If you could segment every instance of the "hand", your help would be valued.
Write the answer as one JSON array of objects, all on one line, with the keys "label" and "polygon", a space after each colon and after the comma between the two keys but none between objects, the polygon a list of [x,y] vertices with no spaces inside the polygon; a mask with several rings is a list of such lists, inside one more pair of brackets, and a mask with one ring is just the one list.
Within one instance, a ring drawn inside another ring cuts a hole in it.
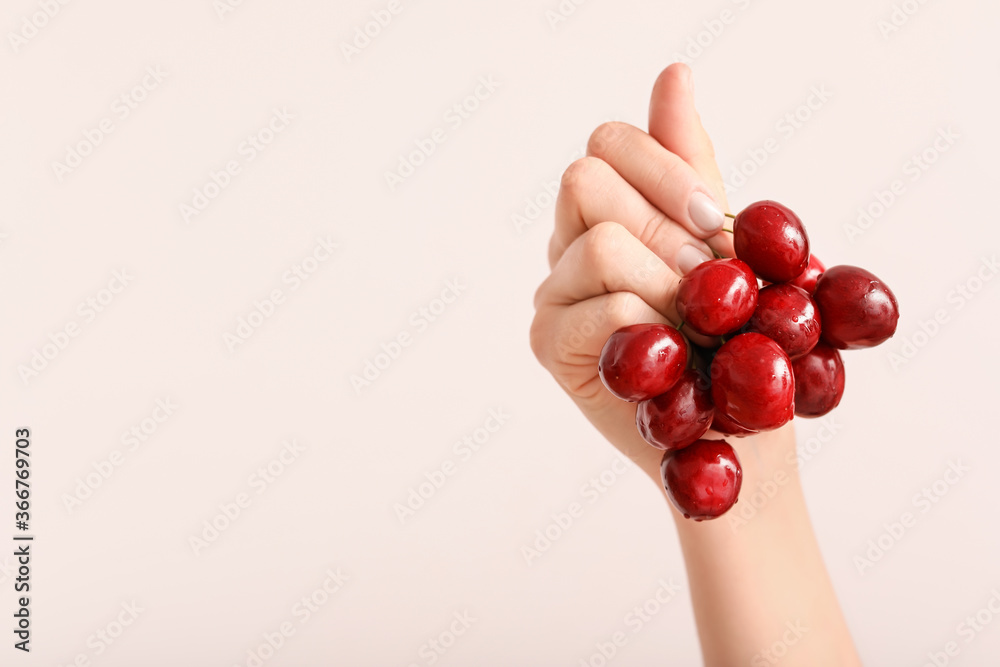
[{"label": "hand", "polygon": [[[555,227],[548,252],[552,272],[535,295],[536,316],[531,329],[531,345],[537,357],[603,435],[659,483],[662,452],[648,445],[635,430],[635,405],[620,401],[603,388],[597,372],[597,361],[605,341],[618,327],[641,322],[681,323],[674,301],[680,276],[715,253],[734,257],[731,234],[721,231],[728,204],[710,140],[695,109],[689,68],[677,63],[664,70],[654,86],[650,106],[649,133],[623,123],[604,123],[589,138],[587,156],[573,163],[564,173],[556,206]],[[687,331],[693,341],[707,346],[717,343]],[[723,437],[713,432],[706,437]]]},{"label": "hand", "polygon": [[[681,275],[712,255],[734,256],[731,235],[720,232],[727,204],[712,145],[694,108],[688,67],[674,64],[662,72],[653,89],[648,133],[621,123],[602,124],[590,138],[587,157],[572,164],[563,176],[549,256],[552,273],[537,290],[530,342],[537,357],[607,439],[639,465],[663,491],[658,467],[663,453],[647,444],[635,429],[636,406],[617,399],[604,388],[596,370],[604,341],[619,327],[642,322],[680,323],[674,300]],[[742,502],[729,511],[734,519],[748,505],[754,513],[738,527],[724,518],[700,523],[685,520],[673,509],[706,667],[753,663],[785,630],[788,619],[797,619],[811,630],[784,662],[791,664],[855,666],[860,664],[815,540],[797,472],[794,431],[790,423],[779,429],[733,442],[743,468],[742,498],[753,495],[766,484],[781,490],[761,506]],[[713,344],[685,331],[696,343]],[[722,436],[709,430],[710,439]]]}]

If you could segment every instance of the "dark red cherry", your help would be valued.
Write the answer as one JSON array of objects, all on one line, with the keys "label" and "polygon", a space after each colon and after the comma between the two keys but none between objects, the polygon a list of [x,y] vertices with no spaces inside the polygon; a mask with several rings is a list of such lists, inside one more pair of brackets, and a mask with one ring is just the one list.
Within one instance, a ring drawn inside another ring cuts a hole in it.
[{"label": "dark red cherry", "polygon": [[800,219],[788,208],[774,201],[761,201],[749,205],[736,216],[733,223],[734,247],[737,257],[746,262],[761,279],[771,282],[783,282],[791,280],[800,275],[806,267],[809,259],[809,241]]},{"label": "dark red cherry", "polygon": [[778,344],[762,334],[751,332],[738,335],[724,344],[714,358],[711,371],[712,395],[717,411],[743,428],[760,431],[772,430],[790,421],[794,415],[794,384],[790,359]]},{"label": "dark red cherry", "polygon": [[660,395],[672,387],[682,375],[687,365],[688,347],[683,335],[674,327],[662,324],[637,324],[620,328],[611,335],[603,347],[598,364],[599,375],[606,388],[617,397],[627,401],[641,401]]},{"label": "dark red cherry", "polygon": [[845,373],[841,357],[837,349],[821,342],[809,353],[793,362],[793,370],[795,386],[795,414],[804,417],[817,417],[827,414],[840,403],[845,388]]},{"label": "dark red cherry", "polygon": [[757,433],[757,431],[747,429],[737,424],[716,409],[711,429],[723,434],[735,437],[744,437]]},{"label": "dark red cherry", "polygon": [[897,300],[887,285],[870,272],[854,266],[840,265],[826,270],[818,281],[813,297],[819,309],[822,322],[822,340],[837,349],[855,349],[875,346],[891,337],[895,332],[899,315]]},{"label": "dark red cherry", "polygon": [[815,289],[816,283],[821,275],[826,269],[824,264],[814,255],[810,254],[807,266],[801,274],[788,283],[801,288],[811,295]]},{"label": "dark red cherry", "polygon": [[648,444],[659,449],[674,450],[686,447],[703,436],[710,427],[714,413],[707,379],[697,371],[692,369],[685,372],[680,379],[671,389],[657,397],[640,402],[636,414],[636,424],[639,432]]},{"label": "dark red cherry", "polygon": [[809,352],[819,340],[821,332],[820,316],[815,304],[806,291],[789,283],[776,283],[761,289],[758,296],[757,308],[746,326],[746,330],[760,333],[767,336],[779,344],[793,361]]},{"label": "dark red cherry", "polygon": [[667,451],[661,462],[661,479],[671,502],[685,517],[698,521],[715,518],[726,512],[737,502],[742,482],[742,469],[736,453],[725,440],[698,440],[685,448],[672,452]]},{"label": "dark red cherry", "polygon": [[677,309],[685,324],[697,332],[707,336],[720,336],[736,330],[748,321],[756,306],[758,289],[757,280],[749,266],[739,259],[717,259],[703,262],[687,273],[680,281],[676,301]]}]

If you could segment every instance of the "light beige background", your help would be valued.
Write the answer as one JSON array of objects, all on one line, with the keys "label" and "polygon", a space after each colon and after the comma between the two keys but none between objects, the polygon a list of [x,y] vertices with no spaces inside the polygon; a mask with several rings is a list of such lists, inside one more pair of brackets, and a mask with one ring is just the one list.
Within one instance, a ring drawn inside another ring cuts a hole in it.
[{"label": "light beige background", "polygon": [[[961,649],[950,665],[993,665],[1000,654],[1000,613],[969,639],[958,624],[986,608],[1000,585],[996,439],[998,279],[976,284],[977,273],[1000,249],[994,198],[998,169],[996,4],[968,1],[909,3],[890,35],[878,26],[895,12],[893,2],[585,2],[553,25],[559,2],[400,2],[390,24],[348,61],[342,49],[388,2],[244,2],[223,14],[211,0],[152,3],[94,0],[67,3],[25,43],[10,42],[41,8],[37,0],[10,0],[0,13],[4,102],[0,110],[0,351],[1,485],[11,488],[14,428],[33,429],[33,652],[23,656],[4,629],[3,665],[139,665],[242,665],[286,621],[296,630],[265,665],[431,665],[425,644],[450,629],[457,612],[475,619],[435,665],[582,665],[618,629],[629,635],[613,665],[697,664],[699,652],[675,530],[656,489],[635,471],[612,473],[613,453],[535,362],[527,346],[532,292],[543,276],[553,209],[546,193],[600,122],[613,117],[643,126],[653,78],[694,40],[698,103],[727,178],[772,137],[778,147],[730,198],[733,211],[754,200],[774,197],[798,211],[824,261],[865,265],[893,286],[903,310],[896,338],[880,348],[847,355],[848,391],[832,422],[800,422],[800,445],[813,450],[802,472],[819,539],[862,656],[872,665],[920,665],[951,640]],[[0,606],[7,629],[13,609],[12,495],[5,491],[0,521]],[[178,209],[233,159],[241,170],[205,210],[186,223]],[[394,191],[383,176],[438,127],[445,142]],[[285,299],[245,343],[230,351],[223,337],[277,288]],[[521,550],[575,501],[584,513],[529,566]],[[455,474],[402,524],[394,506],[450,460]],[[371,385],[355,392],[350,379],[402,332],[411,341]],[[115,129],[61,181],[53,168],[107,116]],[[243,492],[251,503],[197,555],[189,540]],[[282,277],[328,236],[339,248],[296,290]],[[906,511],[916,522],[870,568],[855,561]],[[80,329],[38,375],[24,380],[18,370],[72,322]],[[849,239],[850,225],[898,178],[906,188],[869,228]],[[349,578],[304,624],[294,607],[338,570]],[[276,108],[295,116],[251,162],[240,143],[267,126]],[[662,578],[681,589],[636,631],[627,614],[656,594]],[[123,120],[115,103],[157,66],[166,75]],[[499,84],[457,128],[448,109],[476,92],[481,76]],[[178,406],[133,452],[121,437],[132,427],[152,429],[158,398]],[[117,450],[120,463],[80,505],[65,502]],[[253,476],[294,439],[303,450],[268,484]],[[953,461],[969,467],[933,505],[918,495],[943,477]],[[110,646],[96,638],[132,602],[143,610]],[[914,181],[911,158],[927,150],[936,161]],[[101,292],[122,268],[133,278],[118,294]],[[90,322],[79,303],[114,296]],[[890,363],[908,340],[920,347],[903,365]],[[434,302],[454,279],[463,287],[450,304]],[[948,127],[957,138],[935,155],[935,137]],[[509,416],[484,439],[490,409]],[[940,310],[944,321],[929,337],[918,332]],[[467,436],[485,441],[478,453],[453,444]],[[815,87],[830,92],[827,101],[803,108]],[[968,301],[953,290],[970,282],[980,290]],[[583,488],[605,472],[604,493]],[[809,117],[790,133],[783,117]],[[425,326],[420,307],[440,313]]]}]

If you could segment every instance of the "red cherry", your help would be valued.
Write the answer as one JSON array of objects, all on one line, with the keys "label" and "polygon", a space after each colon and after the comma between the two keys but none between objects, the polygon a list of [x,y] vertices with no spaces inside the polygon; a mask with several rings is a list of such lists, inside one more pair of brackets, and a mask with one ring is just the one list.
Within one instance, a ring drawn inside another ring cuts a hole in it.
[{"label": "red cherry", "polygon": [[809,241],[800,219],[788,208],[774,201],[760,201],[750,205],[737,214],[733,222],[734,246],[737,257],[746,262],[761,279],[772,282],[783,282],[791,280],[800,275],[806,267],[809,259]]},{"label": "red cherry", "polygon": [[810,294],[814,292],[817,280],[826,270],[825,265],[814,255],[810,254],[807,266],[799,276],[788,282],[798,287]]},{"label": "red cherry", "polygon": [[795,385],[795,414],[804,417],[818,417],[826,414],[838,405],[843,395],[845,384],[845,373],[841,357],[838,350],[821,342],[808,354],[793,362],[793,370]]},{"label": "red cherry", "polygon": [[757,433],[757,431],[747,429],[734,422],[716,409],[711,429],[723,434],[735,437],[744,437]]},{"label": "red cherry", "polygon": [[724,344],[714,358],[711,371],[712,395],[717,411],[744,428],[759,431],[773,430],[790,421],[794,415],[794,384],[790,359],[778,344],[762,334],[752,332],[738,335]]},{"label": "red cherry", "polygon": [[716,518],[726,512],[737,502],[742,482],[742,471],[737,454],[725,440],[699,440],[688,446],[675,452],[666,452],[661,464],[661,479],[668,496],[674,506],[687,518],[692,518],[697,521]]},{"label": "red cherry", "polygon": [[640,434],[653,447],[666,450],[676,450],[687,446],[702,437],[710,427],[714,413],[707,379],[694,369],[685,372],[680,379],[671,389],[657,397],[639,403],[636,415],[636,424]]},{"label": "red cherry", "polygon": [[599,375],[606,388],[618,398],[628,401],[641,401],[660,395],[672,387],[682,375],[687,364],[688,348],[683,336],[676,328],[662,324],[637,324],[620,328],[611,335],[603,347],[598,364]]},{"label": "red cherry", "polygon": [[757,308],[746,326],[746,330],[764,334],[779,344],[793,361],[809,352],[820,339],[821,330],[819,313],[814,302],[805,290],[787,283],[776,283],[768,286],[759,291]]},{"label": "red cherry", "polygon": [[887,285],[870,272],[854,266],[840,265],[826,270],[818,281],[813,297],[819,309],[823,325],[822,340],[837,349],[855,349],[875,346],[891,337],[895,332],[899,315],[897,300]]},{"label": "red cherry", "polygon": [[757,280],[749,266],[739,259],[717,259],[701,263],[685,275],[680,281],[676,301],[678,311],[687,326],[706,336],[720,336],[736,330],[748,321],[756,306],[758,289]]}]

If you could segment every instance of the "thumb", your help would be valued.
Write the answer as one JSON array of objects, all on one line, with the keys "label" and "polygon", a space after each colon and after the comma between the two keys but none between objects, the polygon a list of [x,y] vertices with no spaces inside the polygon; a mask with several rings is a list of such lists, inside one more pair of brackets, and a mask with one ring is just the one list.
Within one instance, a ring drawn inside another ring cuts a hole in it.
[{"label": "thumb", "polygon": [[[688,163],[697,172],[712,191],[717,204],[724,211],[728,211],[729,207],[721,174],[716,162],[714,148],[694,105],[693,76],[689,67],[681,63],[674,63],[661,72],[654,85],[651,97],[649,113],[649,132],[662,146]],[[726,232],[720,232],[706,241],[713,250],[726,257],[735,257],[732,235]]]},{"label": "thumb", "polygon": [[693,86],[693,76],[689,67],[682,63],[674,63],[662,71],[654,84],[649,109],[649,133],[665,148],[690,164],[711,188],[720,207],[725,211],[729,210],[722,178],[715,159],[714,148],[694,105]]}]

